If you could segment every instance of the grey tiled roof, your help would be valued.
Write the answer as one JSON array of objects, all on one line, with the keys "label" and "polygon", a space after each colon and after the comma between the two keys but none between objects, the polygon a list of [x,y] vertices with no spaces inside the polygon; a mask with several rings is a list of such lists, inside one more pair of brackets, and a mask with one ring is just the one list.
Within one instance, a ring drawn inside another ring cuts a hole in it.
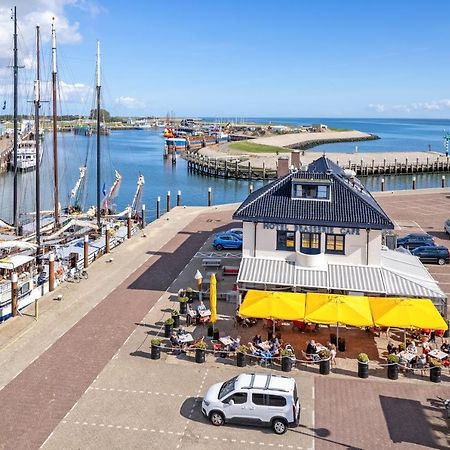
[{"label": "grey tiled roof", "polygon": [[[307,171],[294,172],[272,182],[249,195],[232,216],[237,220],[308,225],[382,229],[393,229],[394,225],[372,196],[356,178],[351,181],[345,176],[344,170],[325,157],[321,157],[309,165]],[[291,199],[292,180],[313,180],[315,179],[326,180],[331,183],[331,201],[326,201],[303,199]]]}]

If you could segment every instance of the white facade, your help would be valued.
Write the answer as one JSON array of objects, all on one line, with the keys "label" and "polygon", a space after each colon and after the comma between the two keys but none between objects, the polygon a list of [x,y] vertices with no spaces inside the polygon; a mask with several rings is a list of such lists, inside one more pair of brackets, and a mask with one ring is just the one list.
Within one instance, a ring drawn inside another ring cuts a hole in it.
[{"label": "white facade", "polygon": [[[380,230],[372,230],[334,227],[326,229],[334,234],[341,234],[345,235],[344,254],[335,254],[327,253],[325,247],[325,232],[321,232],[320,247],[320,253],[315,255],[302,253],[300,248],[301,230],[309,230],[305,228],[288,224],[282,225],[263,223],[243,222],[243,248],[242,252],[244,257],[253,257],[294,261],[300,266],[309,267],[318,267],[330,264],[371,265],[379,266],[381,262],[381,249],[382,243]],[[295,231],[295,251],[277,250],[277,230]]]}]

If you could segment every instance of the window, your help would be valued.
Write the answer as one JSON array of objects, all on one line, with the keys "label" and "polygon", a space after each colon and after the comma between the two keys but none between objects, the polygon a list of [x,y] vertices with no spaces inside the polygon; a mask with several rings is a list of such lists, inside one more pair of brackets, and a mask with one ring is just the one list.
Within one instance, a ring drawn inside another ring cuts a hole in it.
[{"label": "window", "polygon": [[301,233],[301,245],[300,252],[307,254],[320,254],[320,233]]},{"label": "window", "polygon": [[330,199],[329,198],[330,189],[329,191],[330,186],[326,184],[323,185],[319,184],[315,184],[305,183],[307,184],[293,183],[293,197],[296,198],[311,199],[326,200]]},{"label": "window", "polygon": [[268,405],[274,407],[282,407],[286,406],[286,400],[284,397],[275,395],[269,395],[268,398]]},{"label": "window", "polygon": [[264,396],[265,398],[264,394],[259,394],[253,393],[252,396],[252,402],[256,405],[265,405],[265,401]]},{"label": "window", "polygon": [[234,404],[243,404],[247,402],[247,393],[241,392],[236,392],[225,400],[224,399],[224,403],[229,403],[231,399],[232,400],[234,401]]},{"label": "window", "polygon": [[325,248],[326,253],[333,254],[345,254],[345,235],[327,234],[326,237],[326,250]]},{"label": "window", "polygon": [[295,241],[295,232],[293,231],[277,231],[277,250],[294,251],[296,246]]}]

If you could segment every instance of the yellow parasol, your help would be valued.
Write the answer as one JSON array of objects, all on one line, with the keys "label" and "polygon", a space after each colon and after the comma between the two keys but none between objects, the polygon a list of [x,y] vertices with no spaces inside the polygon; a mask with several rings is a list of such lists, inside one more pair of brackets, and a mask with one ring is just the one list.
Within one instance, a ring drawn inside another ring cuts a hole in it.
[{"label": "yellow parasol", "polygon": [[211,322],[214,323],[217,321],[217,283],[215,274],[213,273],[210,278],[210,300],[211,318]]}]

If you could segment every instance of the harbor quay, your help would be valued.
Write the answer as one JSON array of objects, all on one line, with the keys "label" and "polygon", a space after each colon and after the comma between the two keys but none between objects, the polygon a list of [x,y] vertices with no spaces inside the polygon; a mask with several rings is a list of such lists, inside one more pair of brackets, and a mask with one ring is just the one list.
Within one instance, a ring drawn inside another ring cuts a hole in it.
[{"label": "harbor quay", "polygon": [[[210,448],[211,442],[220,441],[225,448],[252,448],[256,446],[329,449],[344,446],[348,448],[446,448],[448,444],[443,408],[436,402],[437,397],[448,398],[448,370],[443,370],[442,383],[435,384],[419,374],[402,376],[396,382],[386,379],[386,366],[378,366],[374,355],[367,381],[356,378],[356,352],[367,350],[368,337],[352,337],[352,330],[346,330],[348,351],[337,357],[337,365],[328,376],[320,375],[316,365],[302,365],[290,372],[298,384],[301,403],[301,426],[280,437],[259,428],[213,427],[201,414],[201,400],[208,386],[250,369],[238,369],[232,359],[224,360],[211,353],[204,364],[195,364],[191,356],[181,357],[163,351],[160,360],[150,360],[150,339],[163,335],[165,321],[178,306],[178,290],[194,284],[194,272],[199,269],[207,276],[203,259],[222,258],[227,265],[237,266],[241,256],[238,251],[214,251],[210,246],[213,233],[241,225],[231,218],[239,204],[208,207],[176,207],[112,251],[110,257],[101,258],[89,267],[89,279],[78,284],[62,285],[41,299],[39,321],[34,320],[32,309],[0,325],[0,408],[3,424],[0,448],[139,448],[151,446],[161,448]],[[448,189],[378,193],[374,197],[391,218],[399,235],[423,230],[433,235],[438,243],[447,244],[448,238],[443,231],[443,223],[447,218]],[[254,329],[237,328],[231,318],[237,305],[226,296],[217,304],[221,332],[250,337]],[[426,265],[446,295],[450,294],[450,275],[446,266]],[[233,278],[219,277],[218,294],[232,292]],[[206,334],[206,327],[187,325],[182,317],[182,324],[197,336]],[[278,365],[268,368],[251,366],[251,371],[281,373]],[[385,345],[387,337],[374,338],[377,346]],[[401,340],[403,335],[393,332],[391,338]],[[308,337],[297,332],[300,340]]]}]

